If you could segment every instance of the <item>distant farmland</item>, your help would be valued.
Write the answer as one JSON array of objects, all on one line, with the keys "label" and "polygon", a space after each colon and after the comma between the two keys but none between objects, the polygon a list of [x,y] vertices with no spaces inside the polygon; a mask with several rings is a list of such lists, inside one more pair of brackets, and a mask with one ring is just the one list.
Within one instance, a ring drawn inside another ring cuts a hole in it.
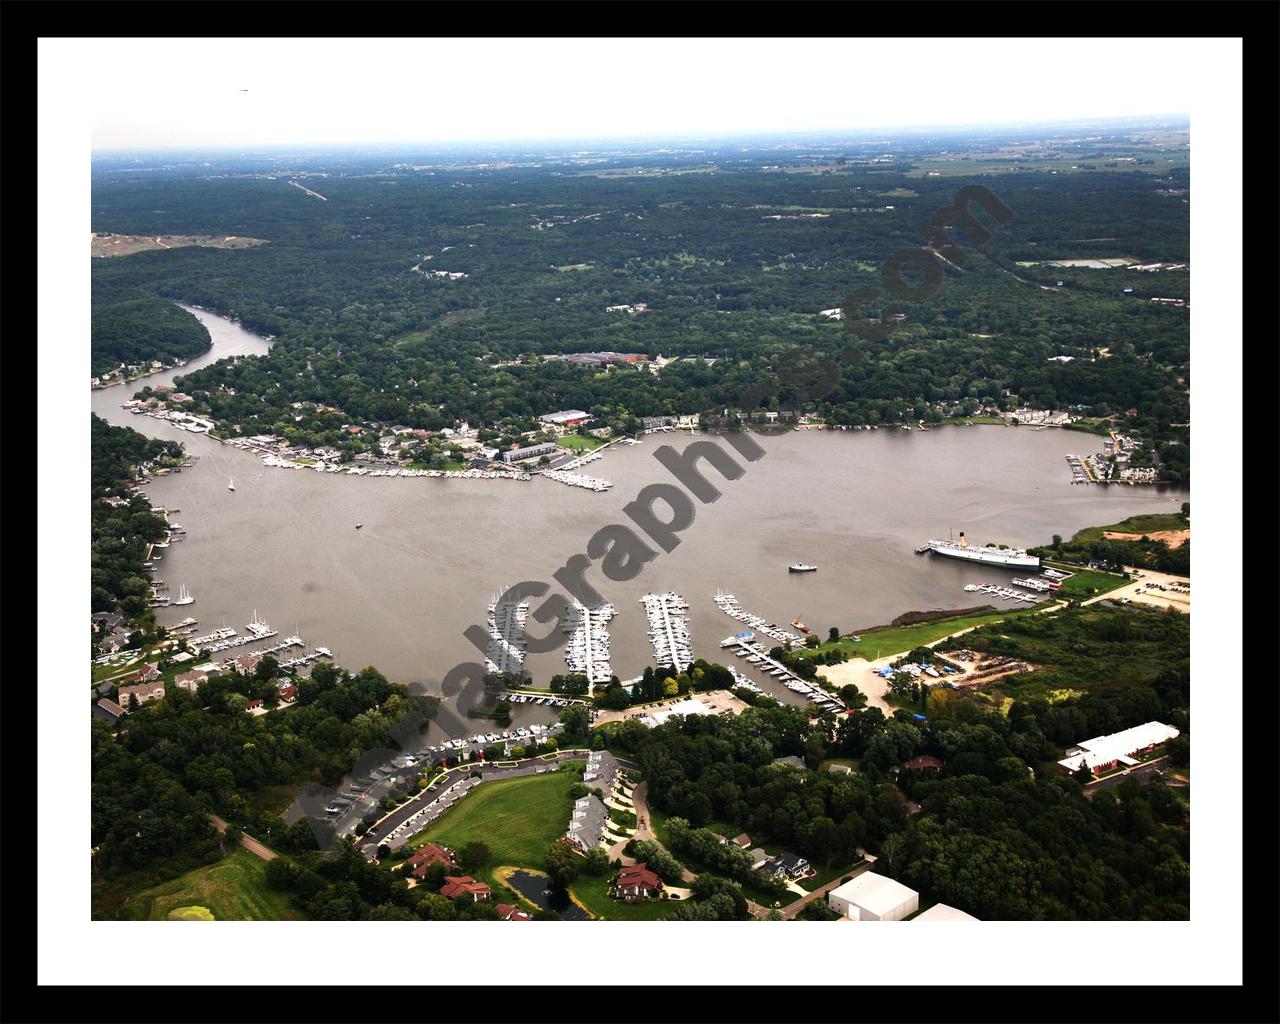
[{"label": "distant farmland", "polygon": [[164,235],[150,236],[91,233],[91,253],[93,257],[123,256],[145,251],[197,246],[230,249],[240,249],[266,244],[266,240],[239,236],[185,235]]}]

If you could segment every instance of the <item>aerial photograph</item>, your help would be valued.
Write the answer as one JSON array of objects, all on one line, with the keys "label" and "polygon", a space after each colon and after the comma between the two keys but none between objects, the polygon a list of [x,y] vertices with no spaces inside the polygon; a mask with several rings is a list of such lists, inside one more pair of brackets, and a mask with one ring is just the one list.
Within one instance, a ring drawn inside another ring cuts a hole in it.
[{"label": "aerial photograph", "polygon": [[[309,58],[334,40],[294,40],[288,67],[236,63],[200,85],[101,107],[87,172],[88,360],[63,366],[60,416],[73,420],[76,389],[89,395],[91,579],[87,642],[72,648],[90,689],[86,717],[91,766],[88,916],[94,921],[492,922],[670,922],[707,922],[1186,922],[1191,918],[1192,117],[1176,94],[1129,93],[1125,105],[999,89],[979,76],[963,102],[926,95],[910,113],[830,103],[810,119],[783,116],[795,95],[746,112],[632,96],[608,122],[582,113],[610,96],[542,89],[492,105],[417,77],[413,106],[365,116],[366,101],[411,79],[327,82]],[[744,41],[698,41],[731,65]],[[458,60],[486,41],[443,40]],[[353,61],[377,58],[376,40],[359,40]],[[810,929],[829,944],[861,930]]]}]

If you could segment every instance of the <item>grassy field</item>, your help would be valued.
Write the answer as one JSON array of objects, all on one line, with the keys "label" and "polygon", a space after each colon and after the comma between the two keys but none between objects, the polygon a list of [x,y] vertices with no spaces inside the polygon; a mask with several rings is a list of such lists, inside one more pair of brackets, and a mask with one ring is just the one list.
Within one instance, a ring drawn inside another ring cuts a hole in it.
[{"label": "grassy field", "polygon": [[[1092,570],[1084,570],[1068,565],[1060,565],[1059,568],[1074,572],[1073,576],[1062,583],[1060,594],[1067,597],[1089,597],[1115,589],[1129,582],[1124,576]],[[1045,566],[1051,566],[1055,563],[1045,562]]]},{"label": "grassy field", "polygon": [[410,846],[417,847],[428,841],[440,843],[456,851],[471,842],[483,842],[490,850],[489,860],[473,872],[473,876],[494,885],[500,884],[492,873],[494,868],[505,865],[542,869],[548,847],[566,831],[572,805],[569,788],[581,779],[582,761],[569,761],[553,772],[482,784],[411,841]]},{"label": "grassy field", "polygon": [[136,920],[300,920],[303,916],[292,904],[287,894],[268,889],[265,882],[266,862],[241,848],[236,848],[220,861],[184,874],[178,878],[141,891],[128,900],[120,917]]},{"label": "grassy field", "polygon": [[850,656],[868,660],[908,651],[918,646],[931,643],[961,630],[1031,613],[1036,608],[1018,608],[1003,611],[939,619],[913,625],[867,631],[860,634],[860,643],[844,637],[833,644],[829,642],[799,652],[803,657],[810,658],[838,647]]},{"label": "grassy field", "polygon": [[1086,528],[1076,533],[1072,539],[1072,544],[1104,540],[1106,531],[1144,535],[1165,531],[1175,531],[1188,529],[1189,521],[1179,513],[1158,513],[1133,516],[1113,525]]},{"label": "grassy field", "polygon": [[281,815],[292,804],[297,792],[297,784],[287,784],[286,785],[268,786],[247,794],[247,798],[250,809],[257,814],[270,815]]},{"label": "grassy field", "polygon": [[654,920],[669,917],[680,901],[658,900],[640,900],[630,903],[611,898],[608,894],[609,880],[617,873],[611,870],[609,874],[597,877],[582,876],[570,886],[570,893],[598,919],[623,921]]},{"label": "grassy field", "polygon": [[150,236],[128,235],[107,235],[91,234],[91,256],[97,257],[123,256],[139,252],[195,246],[228,249],[237,249],[266,244],[266,240],[248,237],[197,235],[170,235]]},{"label": "grassy field", "polygon": [[565,448],[578,451],[591,451],[604,445],[606,441],[599,438],[574,434],[566,434],[556,439],[556,444]]}]

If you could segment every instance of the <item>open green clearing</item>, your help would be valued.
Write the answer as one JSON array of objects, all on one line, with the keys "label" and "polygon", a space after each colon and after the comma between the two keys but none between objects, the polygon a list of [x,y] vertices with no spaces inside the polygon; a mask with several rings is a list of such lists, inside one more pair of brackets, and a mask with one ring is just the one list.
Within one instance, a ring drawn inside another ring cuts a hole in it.
[{"label": "open green clearing", "polygon": [[556,444],[562,447],[574,450],[585,451],[593,450],[602,446],[608,442],[599,438],[575,434],[566,434],[556,439]]},{"label": "open green clearing", "polygon": [[[217,863],[196,869],[170,881],[142,890],[127,901],[120,917],[134,920],[300,920],[304,916],[293,907],[287,894],[269,889],[265,881],[266,862],[238,846]],[[188,908],[202,908],[212,914],[212,918],[204,917],[201,911]]]},{"label": "open green clearing", "polygon": [[654,920],[669,917],[681,901],[661,900],[638,900],[630,903],[612,898],[608,895],[609,884],[616,871],[611,869],[607,875],[594,877],[582,876],[570,886],[571,894],[598,919],[623,921]]},{"label": "open green clearing", "polygon": [[834,643],[828,642],[813,648],[806,648],[797,652],[803,657],[810,659],[837,648],[845,652],[848,656],[871,660],[911,650],[918,646],[929,644],[962,630],[1029,614],[1044,606],[1040,605],[1035,607],[939,619],[907,626],[885,628],[861,633],[859,643],[845,637]]},{"label": "open green clearing", "polygon": [[1158,513],[1132,516],[1118,523],[1106,526],[1090,527],[1077,532],[1072,539],[1073,544],[1107,539],[1104,535],[1107,531],[1137,534],[1146,534],[1189,529],[1189,520],[1180,513]]},{"label": "open green clearing", "polygon": [[493,873],[494,868],[504,865],[542,869],[550,845],[565,833],[572,808],[570,787],[581,780],[583,761],[567,761],[556,771],[513,779],[482,783],[410,842],[409,847],[416,848],[431,840],[457,851],[472,841],[483,843],[490,851],[489,859],[471,874],[495,887],[499,885]]},{"label": "open green clearing", "polygon": [[[1125,576],[1092,570],[1082,570],[1074,566],[1062,564],[1059,568],[1074,572],[1070,579],[1063,581],[1060,594],[1067,597],[1078,597],[1083,598],[1098,595],[1117,588],[1131,582]],[[1054,563],[1044,562],[1046,566],[1052,567]]]}]

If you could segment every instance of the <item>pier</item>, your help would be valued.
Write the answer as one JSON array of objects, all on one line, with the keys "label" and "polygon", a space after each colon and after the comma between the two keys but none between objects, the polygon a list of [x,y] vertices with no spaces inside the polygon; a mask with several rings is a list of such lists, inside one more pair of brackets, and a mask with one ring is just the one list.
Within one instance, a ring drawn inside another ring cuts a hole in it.
[{"label": "pier", "polygon": [[685,613],[689,607],[684,598],[672,591],[660,594],[646,594],[640,599],[645,608],[649,623],[649,635],[657,664],[682,670],[692,661],[690,634]]},{"label": "pier", "polygon": [[500,603],[496,597],[489,605],[487,622],[490,641],[485,659],[486,669],[491,672],[523,674],[527,642],[525,630],[529,606],[529,600]]},{"label": "pier", "polygon": [[[767,651],[750,640],[733,637],[726,640],[721,646],[736,647],[735,653],[768,674],[773,676],[790,690],[801,694],[824,710],[843,712],[847,707],[838,698],[822,689],[818,684],[810,682],[801,678],[784,665],[772,658]],[[739,678],[735,671],[735,679]]]},{"label": "pier", "polygon": [[781,643],[802,643],[803,637],[799,634],[785,630],[757,615],[746,611],[734,595],[717,592],[714,601],[724,613]]},{"label": "pier", "polygon": [[565,660],[571,671],[586,675],[590,686],[608,683],[613,673],[610,661],[610,640],[607,624],[615,613],[613,606],[606,602],[591,609],[575,599],[571,609],[571,618],[563,630],[571,635],[565,654]]},{"label": "pier", "polygon": [[560,470],[547,469],[542,471],[540,475],[553,480],[569,485],[600,492],[608,490],[613,484],[609,481]]}]

